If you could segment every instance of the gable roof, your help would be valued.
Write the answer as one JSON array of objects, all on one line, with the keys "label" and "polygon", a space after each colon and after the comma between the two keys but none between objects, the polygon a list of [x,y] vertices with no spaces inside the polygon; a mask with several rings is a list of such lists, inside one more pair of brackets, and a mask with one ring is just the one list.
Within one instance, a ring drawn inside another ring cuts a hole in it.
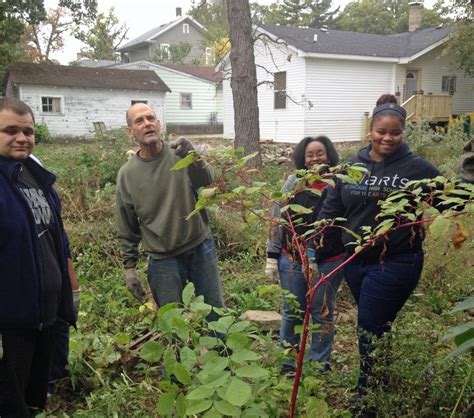
[{"label": "gable roof", "polygon": [[[289,45],[308,54],[328,54],[386,58],[404,58],[411,57],[434,46],[446,40],[449,34],[455,30],[455,25],[443,27],[422,29],[411,32],[383,35],[314,28],[296,28],[277,25],[262,25],[258,27],[266,33],[284,41]],[[313,41],[316,34],[317,40]]]},{"label": "gable roof", "polygon": [[223,73],[219,71],[216,71],[214,67],[195,65],[174,64],[154,63],[149,61],[141,60],[122,64],[116,64],[111,68],[117,68],[124,69],[137,66],[144,69],[158,69],[170,70],[173,72],[179,72],[186,76],[191,76],[207,82],[216,83],[221,83],[224,77]]},{"label": "gable roof", "polygon": [[136,38],[128,42],[115,50],[119,52],[125,51],[140,44],[151,42],[155,38],[161,35],[182,22],[188,20],[193,24],[200,30],[203,31],[204,29],[202,25],[198,22],[192,18],[188,16],[183,16],[183,17],[167,23],[161,25],[148,31]]},{"label": "gable roof", "polygon": [[17,63],[10,66],[6,74],[6,79],[16,84],[21,84],[53,86],[62,86],[107,89],[134,90],[167,92],[171,91],[168,86],[164,83],[154,71],[138,70],[127,70],[104,68],[94,68],[75,66],[70,66],[50,65],[27,63]]},{"label": "gable roof", "polygon": [[158,64],[164,67],[188,74],[193,76],[199,78],[216,83],[222,82],[223,78],[223,73],[215,70],[214,67],[205,66],[197,65],[169,64]]}]

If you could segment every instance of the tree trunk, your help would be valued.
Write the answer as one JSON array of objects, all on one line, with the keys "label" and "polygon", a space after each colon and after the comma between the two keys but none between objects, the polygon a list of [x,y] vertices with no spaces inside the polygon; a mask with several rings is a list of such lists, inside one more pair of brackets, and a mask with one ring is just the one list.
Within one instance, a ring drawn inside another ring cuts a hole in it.
[{"label": "tree trunk", "polygon": [[[259,115],[257,97],[257,82],[253,42],[250,8],[248,0],[226,0],[227,8],[227,15],[229,26],[229,34],[231,43],[230,60],[232,69],[231,78],[231,87],[233,96],[234,114],[235,147],[243,147],[245,156],[260,151]],[[260,152],[256,157],[249,161],[248,165],[254,168],[260,168],[262,163]]]}]

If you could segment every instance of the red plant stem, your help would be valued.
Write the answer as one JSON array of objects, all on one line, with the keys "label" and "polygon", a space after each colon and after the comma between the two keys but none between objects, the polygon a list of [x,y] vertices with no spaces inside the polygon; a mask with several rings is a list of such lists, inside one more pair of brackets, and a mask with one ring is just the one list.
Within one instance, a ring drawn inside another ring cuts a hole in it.
[{"label": "red plant stem", "polygon": [[[291,395],[288,414],[289,418],[294,418],[296,403],[301,377],[307,340],[309,332],[309,326],[310,312],[313,298],[316,291],[320,286],[323,283],[337,272],[342,269],[361,253],[360,251],[352,254],[339,265],[331,271],[325,275],[323,274],[315,285],[310,288],[306,296],[306,306],[301,339],[300,348],[296,359],[297,367]],[[394,228],[379,235],[372,236],[362,247],[363,249],[374,244],[376,240],[377,240],[391,232],[400,228],[404,228],[417,225],[421,225],[425,223],[430,222],[436,218],[436,216],[431,217],[398,225]],[[307,281],[309,284],[308,278],[310,273],[308,267],[304,268],[304,273]],[[299,252],[300,259],[305,261],[305,257],[301,252],[297,240],[297,245]],[[454,213],[449,217],[456,217],[465,213],[464,211]]]},{"label": "red plant stem", "polygon": [[309,328],[308,327],[312,302],[317,289],[328,279],[334,275],[337,272],[342,269],[356,257],[360,253],[354,253],[343,262],[327,274],[323,274],[317,282],[308,292],[306,296],[306,307],[303,325],[303,329],[300,346],[296,361],[297,363],[297,367],[293,385],[289,408],[289,417],[294,418],[294,412],[295,412],[297,396],[303,367],[306,344],[309,332]]}]

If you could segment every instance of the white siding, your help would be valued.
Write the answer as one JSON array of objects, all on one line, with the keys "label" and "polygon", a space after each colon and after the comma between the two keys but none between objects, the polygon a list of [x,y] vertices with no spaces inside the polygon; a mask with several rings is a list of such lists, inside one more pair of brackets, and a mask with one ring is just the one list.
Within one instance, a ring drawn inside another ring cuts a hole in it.
[{"label": "white siding", "polygon": [[454,75],[457,77],[456,84],[456,91],[453,97],[453,113],[456,114],[463,112],[474,112],[474,78],[465,77],[462,71],[454,70],[450,64],[448,54],[443,54],[441,46],[440,47],[421,57],[408,66],[410,68],[421,68],[421,88],[425,93],[442,94],[447,94],[441,91],[442,83],[442,77]]},{"label": "white siding", "polygon": [[[255,59],[257,67],[257,79],[260,84],[258,88],[258,98],[260,122],[260,135],[262,140],[271,139],[277,142],[296,142],[302,139],[304,130],[304,121],[305,91],[305,69],[304,60],[284,46],[271,43],[265,44],[260,41],[255,44]],[[286,72],[286,82],[287,98],[286,109],[274,109],[274,72]]]},{"label": "white siding", "polygon": [[335,142],[346,141],[357,141],[362,139],[364,126],[364,112],[371,112],[378,97],[385,93],[394,93],[393,88],[396,84],[394,78],[396,71],[393,64],[376,62],[315,59],[307,59],[306,96],[314,106],[305,110],[306,124],[304,135],[326,135]]},{"label": "white siding", "polygon": [[227,60],[226,65],[222,70],[225,74],[224,79],[222,84],[223,96],[223,134],[224,138],[229,139],[235,139],[234,121],[234,117],[233,98],[230,83],[230,65]]},{"label": "white siding", "polygon": [[[167,93],[165,98],[166,108],[166,119],[167,123],[191,124],[206,124],[210,122],[212,112],[217,112],[217,120],[222,122],[223,118],[222,102],[219,98],[219,94],[217,84],[187,74],[150,63],[138,62],[117,66],[117,68],[126,69],[145,69],[144,66],[149,65],[146,69],[155,71],[158,75],[172,91]],[[181,109],[180,104],[181,93],[192,93],[192,109]]]},{"label": "white siding", "polygon": [[[32,107],[37,122],[46,123],[52,135],[63,136],[93,136],[93,122],[99,121],[104,122],[107,129],[113,129],[120,128],[126,125],[125,114],[132,100],[147,100],[149,105],[154,109],[160,119],[164,121],[164,93],[158,92],[96,89],[61,87],[22,85],[20,91],[20,98]],[[62,97],[62,113],[58,115],[52,115],[42,112],[41,101],[41,96]]]},{"label": "white siding", "polygon": [[[266,45],[259,40],[255,45],[255,61],[257,68],[259,118],[260,126],[260,140],[272,140],[278,142],[297,142],[302,138],[304,129],[304,107],[308,103],[304,101],[305,85],[302,81],[305,77],[305,71],[304,60],[282,45],[275,45],[270,43]],[[224,137],[231,138],[235,137],[234,126],[234,116],[232,96],[230,85],[230,80],[224,80],[223,86],[224,94]],[[286,80],[287,100],[286,109],[274,109],[274,73],[286,71]],[[231,78],[229,73],[226,78]]]},{"label": "white siding", "polygon": [[223,114],[223,89],[221,84],[217,89],[216,92],[215,108],[215,112],[217,112],[217,122],[219,123],[223,123],[224,119]]}]

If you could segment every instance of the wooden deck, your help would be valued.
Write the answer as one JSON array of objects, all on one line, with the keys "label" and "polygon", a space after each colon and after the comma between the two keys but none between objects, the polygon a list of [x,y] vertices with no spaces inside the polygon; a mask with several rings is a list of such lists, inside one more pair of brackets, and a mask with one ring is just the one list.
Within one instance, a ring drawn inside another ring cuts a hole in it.
[{"label": "wooden deck", "polygon": [[407,121],[415,122],[421,120],[427,120],[430,122],[447,122],[452,115],[452,111],[453,97],[450,95],[432,95],[416,94],[400,105],[407,111]]},{"label": "wooden deck", "polygon": [[[407,111],[407,116],[406,120],[410,122],[415,122],[423,120],[436,123],[441,122],[448,122],[452,115],[452,111],[453,97],[450,95],[436,95],[430,94],[426,95],[420,92],[416,93],[403,103],[400,105]],[[364,134],[364,139],[367,139],[369,132],[371,120],[371,115],[367,112],[365,113]]]}]

